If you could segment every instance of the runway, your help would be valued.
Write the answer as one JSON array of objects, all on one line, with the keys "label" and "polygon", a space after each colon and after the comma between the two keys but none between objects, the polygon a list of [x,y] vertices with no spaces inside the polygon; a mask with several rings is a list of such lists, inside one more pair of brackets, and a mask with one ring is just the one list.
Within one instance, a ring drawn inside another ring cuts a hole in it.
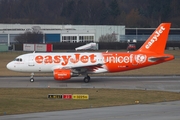
[{"label": "runway", "polygon": [[52,88],[101,88],[120,89],[134,89],[151,90],[170,91],[176,92],[180,92],[180,76],[130,76],[132,77],[124,76],[118,77],[110,76],[106,76],[108,77],[102,76],[104,77],[91,77],[91,79],[90,83],[84,83],[83,81],[83,77],[76,77],[66,81],[57,81],[52,78],[54,77],[35,77],[35,82],[31,83],[29,80],[29,77],[0,77],[0,88],[49,88],[47,87]]},{"label": "runway", "polygon": [[[180,117],[179,111],[180,109],[180,101],[175,101],[173,102],[166,102],[150,104],[142,104],[123,106],[96,108],[85,109],[73,110],[62,111],[50,112],[35,113],[15,115],[10,115],[0,116],[0,120],[20,120],[18,119],[27,120],[50,120],[48,119],[55,120],[62,120],[66,119],[71,120],[85,120],[83,119],[90,120],[121,120],[119,119],[128,120],[178,120]],[[35,77],[35,83],[29,83],[29,77],[0,77],[0,88],[49,88],[47,87],[54,88],[99,88],[122,89],[135,89],[169,91],[176,92],[180,92],[180,76],[130,76],[132,77],[124,76],[119,77],[109,76],[107,77],[104,76],[100,77],[91,77],[91,83],[83,83],[83,77],[77,77],[67,81],[56,81],[51,77]]]}]

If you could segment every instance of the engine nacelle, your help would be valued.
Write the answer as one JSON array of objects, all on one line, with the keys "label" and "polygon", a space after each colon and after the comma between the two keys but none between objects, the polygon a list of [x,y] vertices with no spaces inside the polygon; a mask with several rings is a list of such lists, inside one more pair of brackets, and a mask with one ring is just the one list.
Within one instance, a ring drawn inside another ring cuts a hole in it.
[{"label": "engine nacelle", "polygon": [[55,69],[54,72],[54,79],[57,80],[66,80],[71,78],[71,70],[67,69]]}]

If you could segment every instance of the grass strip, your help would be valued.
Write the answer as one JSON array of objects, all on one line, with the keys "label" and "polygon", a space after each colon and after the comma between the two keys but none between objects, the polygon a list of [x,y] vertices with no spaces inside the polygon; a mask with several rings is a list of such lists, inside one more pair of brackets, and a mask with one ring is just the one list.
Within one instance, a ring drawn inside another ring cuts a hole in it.
[{"label": "grass strip", "polygon": [[[70,110],[77,109],[90,108],[94,108],[112,106],[131,105],[135,104],[135,101],[139,101],[141,105],[142,104],[156,103],[158,102],[173,101],[180,100],[180,93],[168,92],[158,91],[136,90],[130,90],[108,89],[68,89],[58,88],[60,89],[46,88],[39,89],[33,88],[0,88],[0,115],[4,115],[28,113],[42,112],[53,111]],[[48,99],[47,96],[49,94],[89,94],[90,99],[88,100],[66,100]]]}]

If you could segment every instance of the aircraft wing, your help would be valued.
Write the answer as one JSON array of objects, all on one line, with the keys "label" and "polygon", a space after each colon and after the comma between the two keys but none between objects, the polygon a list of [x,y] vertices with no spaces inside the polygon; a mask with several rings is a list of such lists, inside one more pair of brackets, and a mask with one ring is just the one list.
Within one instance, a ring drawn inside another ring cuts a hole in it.
[{"label": "aircraft wing", "polygon": [[[82,74],[80,73],[92,72],[96,71],[100,69],[103,69],[103,64],[102,64],[98,63],[100,64],[96,64],[82,65],[78,66],[80,65],[76,66],[73,66],[75,65],[71,66],[62,67],[59,69],[70,69],[75,73]],[[57,68],[59,68],[58,66]]]},{"label": "aircraft wing", "polygon": [[93,65],[89,65],[83,66],[74,67],[70,68],[74,71],[73,72],[77,73],[81,73],[92,72],[99,70],[99,69],[104,67],[101,67],[104,65],[102,64],[97,64]]},{"label": "aircraft wing", "polygon": [[148,60],[152,62],[158,61],[159,60],[163,60],[167,58],[169,58],[169,56],[162,56],[158,57],[150,57]]},{"label": "aircraft wing", "polygon": [[92,72],[104,67],[101,66],[104,64],[98,64],[96,65],[92,65],[81,67],[77,67],[72,69],[79,70],[85,70],[87,72]]}]

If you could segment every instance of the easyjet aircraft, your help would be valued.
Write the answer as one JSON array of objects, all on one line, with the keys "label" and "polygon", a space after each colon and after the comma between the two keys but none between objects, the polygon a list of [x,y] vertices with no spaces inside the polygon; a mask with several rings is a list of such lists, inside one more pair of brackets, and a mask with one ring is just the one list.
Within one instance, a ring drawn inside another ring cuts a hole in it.
[{"label": "easyjet aircraft", "polygon": [[130,70],[144,67],[157,64],[175,59],[173,55],[165,54],[164,52],[169,32],[170,27],[171,23],[163,23],[159,25],[159,26],[147,40],[141,47],[141,48],[136,51],[132,52],[84,52],[62,53],[35,53],[24,54],[19,56],[13,61],[7,64],[7,68],[10,70],[21,72],[28,72],[32,73],[30,80],[31,82],[35,82],[33,77],[34,73],[43,72],[52,72],[55,80],[67,80],[71,78],[76,76],[83,75],[85,79],[83,79],[86,83],[90,81],[90,77],[88,74],[98,73],[111,72],[118,72]]}]

